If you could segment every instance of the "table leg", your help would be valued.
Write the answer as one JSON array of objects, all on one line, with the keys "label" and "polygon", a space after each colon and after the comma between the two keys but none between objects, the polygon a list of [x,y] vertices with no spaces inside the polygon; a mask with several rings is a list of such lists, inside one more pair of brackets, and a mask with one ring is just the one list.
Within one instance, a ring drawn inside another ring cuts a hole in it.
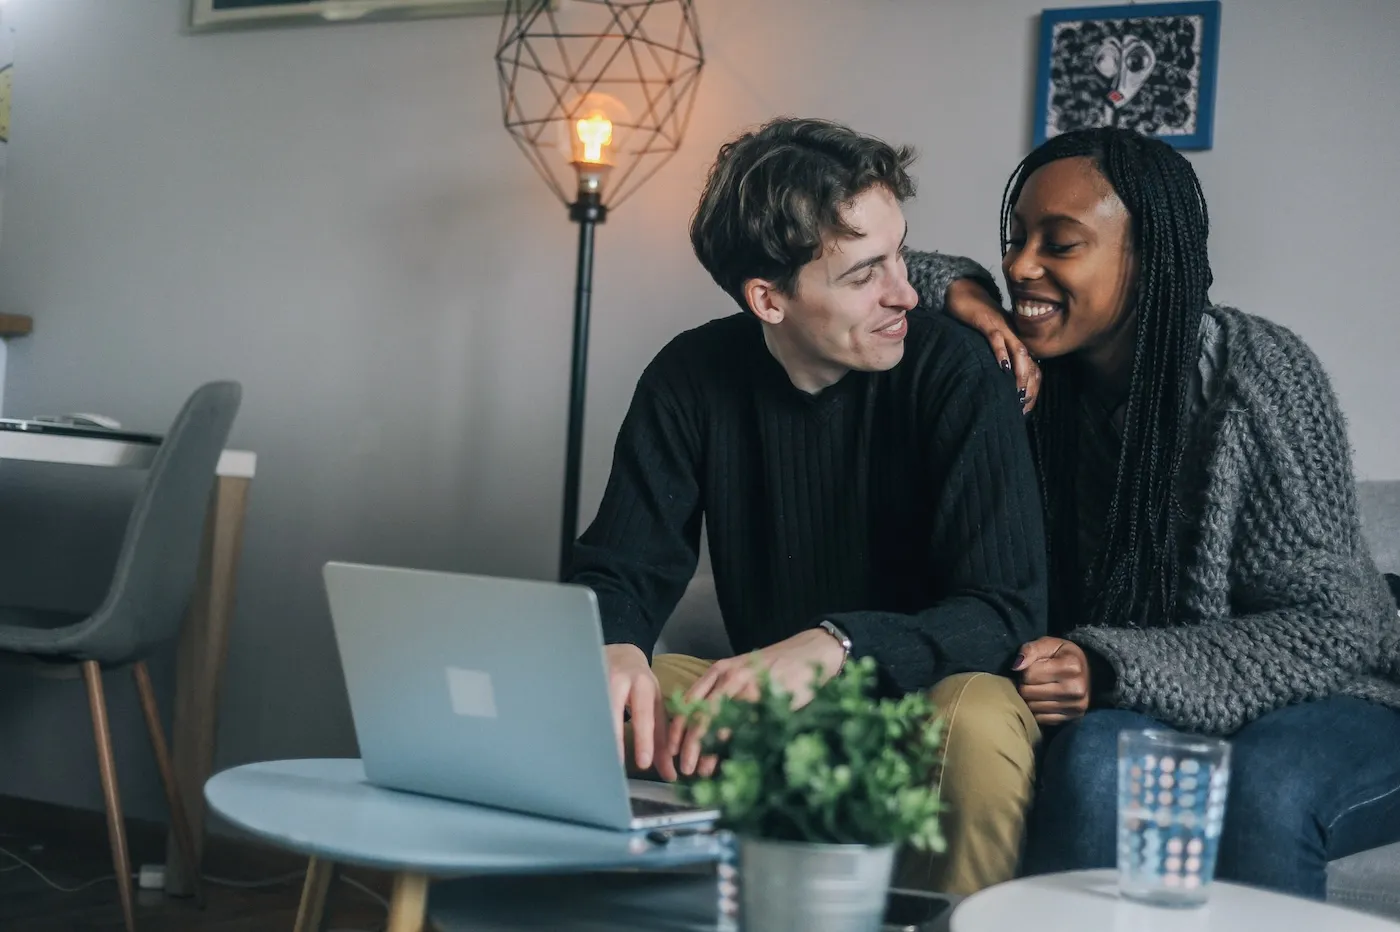
[{"label": "table leg", "polygon": [[422,932],[425,922],[429,879],[426,875],[410,873],[400,873],[395,876],[389,910],[386,932]]},{"label": "table leg", "polygon": [[[216,744],[217,707],[232,610],[250,479],[238,477],[217,477],[209,501],[196,585],[178,643],[172,750],[173,769],[188,815],[198,864],[202,855],[205,837],[204,785],[212,772]],[[173,896],[189,896],[193,891],[193,881],[185,873],[173,835],[167,840],[166,891]]]},{"label": "table leg", "polygon": [[338,869],[334,863],[317,857],[312,857],[309,861],[300,902],[293,932],[325,932],[326,905],[329,891]]}]

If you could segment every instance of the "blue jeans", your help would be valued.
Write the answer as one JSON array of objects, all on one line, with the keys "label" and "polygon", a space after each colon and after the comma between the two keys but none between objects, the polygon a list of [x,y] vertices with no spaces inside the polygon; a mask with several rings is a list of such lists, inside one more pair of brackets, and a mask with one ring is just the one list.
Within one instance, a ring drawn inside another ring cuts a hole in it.
[{"label": "blue jeans", "polygon": [[[1316,899],[1325,898],[1327,861],[1400,839],[1400,712],[1356,698],[1336,697],[1281,709],[1261,717],[1232,736],[1231,782],[1217,866],[1219,878]],[[1036,800],[1028,824],[1023,873],[1114,867],[1116,861],[1117,737],[1120,730],[1163,726],[1145,715],[1121,710],[1097,710],[1049,736],[1040,765]]]}]

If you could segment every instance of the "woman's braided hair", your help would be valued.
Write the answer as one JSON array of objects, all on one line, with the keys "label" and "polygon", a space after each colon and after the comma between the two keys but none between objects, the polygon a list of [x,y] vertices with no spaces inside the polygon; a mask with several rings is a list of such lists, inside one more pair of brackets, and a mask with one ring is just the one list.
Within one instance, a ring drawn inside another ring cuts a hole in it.
[{"label": "woman's braided hair", "polygon": [[[1213,279],[1207,253],[1208,211],[1199,181],[1188,159],[1163,142],[1124,129],[1100,128],[1069,132],[1051,139],[1024,159],[1009,180],[1003,198],[1001,234],[1005,252],[1013,211],[1027,180],[1039,167],[1064,158],[1089,157],[1124,204],[1132,220],[1132,249],[1138,261],[1137,284],[1127,312],[1136,316],[1136,339],[1117,476],[1097,558],[1090,567],[1079,567],[1075,464],[1081,391],[1080,366],[1072,357],[1044,360],[1042,399],[1031,419],[1033,446],[1047,511],[1052,623],[1070,627],[1082,624],[1167,624],[1174,620],[1178,595],[1181,511],[1175,485],[1186,448],[1189,374],[1198,361],[1200,323]],[[1081,604],[1080,592],[1091,594],[1088,604]]]}]

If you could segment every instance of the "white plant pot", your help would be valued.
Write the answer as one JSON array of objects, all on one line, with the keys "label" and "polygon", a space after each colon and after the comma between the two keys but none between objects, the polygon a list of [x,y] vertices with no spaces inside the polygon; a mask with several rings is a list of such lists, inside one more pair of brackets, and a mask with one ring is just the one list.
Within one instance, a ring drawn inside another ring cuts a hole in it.
[{"label": "white plant pot", "polygon": [[895,846],[878,847],[784,842],[742,837],[739,842],[740,915],[743,932],[879,932],[894,864]]}]

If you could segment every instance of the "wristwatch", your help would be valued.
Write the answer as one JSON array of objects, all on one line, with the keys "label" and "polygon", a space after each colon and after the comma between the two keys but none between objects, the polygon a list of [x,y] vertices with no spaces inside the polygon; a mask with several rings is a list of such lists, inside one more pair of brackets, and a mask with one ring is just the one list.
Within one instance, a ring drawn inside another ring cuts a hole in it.
[{"label": "wristwatch", "polygon": [[852,642],[845,632],[832,622],[828,620],[822,620],[819,624],[820,628],[825,631],[838,641],[843,649],[843,657],[840,665],[834,675],[838,675],[843,671],[852,650]]}]

